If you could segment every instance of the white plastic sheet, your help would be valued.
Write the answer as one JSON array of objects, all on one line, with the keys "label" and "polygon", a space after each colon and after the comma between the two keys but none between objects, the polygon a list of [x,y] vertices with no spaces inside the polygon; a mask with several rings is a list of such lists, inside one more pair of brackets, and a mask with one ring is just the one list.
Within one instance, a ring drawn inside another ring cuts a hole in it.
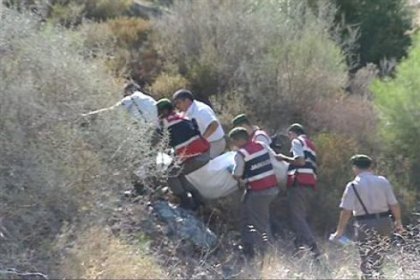
[{"label": "white plastic sheet", "polygon": [[[215,199],[229,195],[238,189],[238,184],[231,174],[234,164],[234,159],[236,152],[231,151],[223,154],[213,159],[207,164],[199,169],[187,175],[186,177],[191,183],[200,193],[205,199]],[[287,173],[288,163],[281,161],[277,161],[273,156],[271,159],[280,187],[285,187],[287,179]],[[159,168],[167,168],[173,159],[168,155],[163,153],[159,153],[156,159],[156,162]]]},{"label": "white plastic sheet", "polygon": [[271,161],[275,172],[276,178],[277,176],[278,183],[281,188],[286,188],[287,180],[287,172],[289,164],[287,162],[283,161],[279,161],[277,160],[273,157],[271,157]]},{"label": "white plastic sheet", "polygon": [[199,169],[185,176],[200,193],[204,198],[210,199],[214,199],[226,196],[232,193],[238,189],[238,184],[236,180],[232,177],[230,170],[232,170],[234,164],[234,160],[235,152],[228,152],[221,155],[212,160],[207,164]]}]

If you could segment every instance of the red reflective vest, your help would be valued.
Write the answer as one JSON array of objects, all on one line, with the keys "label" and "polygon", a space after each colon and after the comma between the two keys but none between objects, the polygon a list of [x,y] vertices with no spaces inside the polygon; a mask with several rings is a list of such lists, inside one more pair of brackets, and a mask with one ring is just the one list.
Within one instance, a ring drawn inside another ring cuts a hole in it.
[{"label": "red reflective vest", "polygon": [[270,156],[268,151],[261,143],[249,141],[245,146],[241,148],[238,152],[243,155],[245,163],[245,168],[243,177],[247,180],[249,189],[255,191],[260,191],[268,189],[277,186],[277,181],[272,164],[271,163]]},{"label": "red reflective vest", "polygon": [[300,135],[297,139],[303,147],[304,154],[305,164],[304,166],[297,166],[290,164],[288,170],[288,177],[287,186],[292,187],[297,185],[304,186],[315,187],[317,182],[316,169],[317,168],[316,161],[316,157],[315,146],[311,140],[304,135]]},{"label": "red reflective vest", "polygon": [[195,127],[192,121],[174,112],[167,117],[162,120],[162,127],[168,129],[169,133],[169,145],[175,149],[175,152],[181,161],[200,155],[209,151],[210,146],[207,140],[202,137],[199,132]]},{"label": "red reflective vest", "polygon": [[253,142],[257,141],[256,138],[261,135],[262,135],[267,138],[267,142],[266,144],[270,145],[272,142],[271,138],[264,130],[257,128],[258,129],[254,130],[251,136],[251,138]]}]

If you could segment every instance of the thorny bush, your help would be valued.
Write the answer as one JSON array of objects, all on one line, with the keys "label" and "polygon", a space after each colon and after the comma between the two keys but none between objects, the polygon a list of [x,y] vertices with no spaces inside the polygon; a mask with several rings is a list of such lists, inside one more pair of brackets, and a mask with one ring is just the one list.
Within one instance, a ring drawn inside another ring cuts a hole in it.
[{"label": "thorny bush", "polygon": [[0,34],[0,185],[0,235],[3,240],[0,244],[1,266],[37,270],[48,272],[56,252],[52,248],[53,241],[64,223],[79,224],[90,221],[98,221],[111,210],[117,197],[116,193],[126,187],[131,173],[141,165],[152,175],[158,172],[155,166],[155,149],[149,146],[150,128],[134,123],[121,109],[90,118],[80,118],[81,113],[94,109],[111,105],[121,97],[117,94],[120,90],[115,81],[105,70],[101,62],[90,59],[80,37],[69,31],[53,27],[26,13],[21,14],[3,7]]}]

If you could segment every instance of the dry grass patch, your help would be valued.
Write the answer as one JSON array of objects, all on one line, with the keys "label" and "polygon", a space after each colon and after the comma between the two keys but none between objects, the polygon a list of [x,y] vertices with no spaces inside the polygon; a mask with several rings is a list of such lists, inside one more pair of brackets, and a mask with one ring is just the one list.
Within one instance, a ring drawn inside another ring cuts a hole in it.
[{"label": "dry grass patch", "polygon": [[138,246],[125,243],[117,237],[110,233],[110,230],[97,227],[92,227],[79,235],[73,248],[69,250],[69,255],[65,257],[60,267],[62,277],[76,279],[158,279],[167,278],[167,274],[153,261],[152,257],[147,255],[147,252],[144,246]]}]

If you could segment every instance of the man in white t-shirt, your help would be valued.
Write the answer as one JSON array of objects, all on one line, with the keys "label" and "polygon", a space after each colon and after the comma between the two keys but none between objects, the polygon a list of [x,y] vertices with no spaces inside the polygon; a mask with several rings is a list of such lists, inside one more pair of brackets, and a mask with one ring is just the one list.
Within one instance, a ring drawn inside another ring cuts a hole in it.
[{"label": "man in white t-shirt", "polygon": [[201,134],[210,144],[210,157],[214,158],[223,153],[226,147],[225,134],[223,129],[213,110],[207,105],[199,101],[195,100],[193,95],[189,90],[181,89],[174,93],[173,98],[173,103],[179,111],[183,112],[185,116],[195,121]]},{"label": "man in white t-shirt", "polygon": [[125,108],[135,119],[144,123],[158,127],[159,124],[157,111],[156,106],[156,101],[152,97],[141,92],[140,89],[141,89],[139,85],[133,82],[130,82],[124,86],[123,99],[118,102],[112,106],[89,112],[81,115],[86,116],[93,115],[107,111],[113,110],[121,106]]},{"label": "man in white t-shirt", "polygon": [[146,122],[146,123],[158,125],[158,116],[156,106],[156,100],[150,96],[145,94],[140,91],[141,89],[139,85],[133,82],[127,83],[124,88],[124,97],[117,105],[123,106],[132,116],[138,120],[142,120]]}]

